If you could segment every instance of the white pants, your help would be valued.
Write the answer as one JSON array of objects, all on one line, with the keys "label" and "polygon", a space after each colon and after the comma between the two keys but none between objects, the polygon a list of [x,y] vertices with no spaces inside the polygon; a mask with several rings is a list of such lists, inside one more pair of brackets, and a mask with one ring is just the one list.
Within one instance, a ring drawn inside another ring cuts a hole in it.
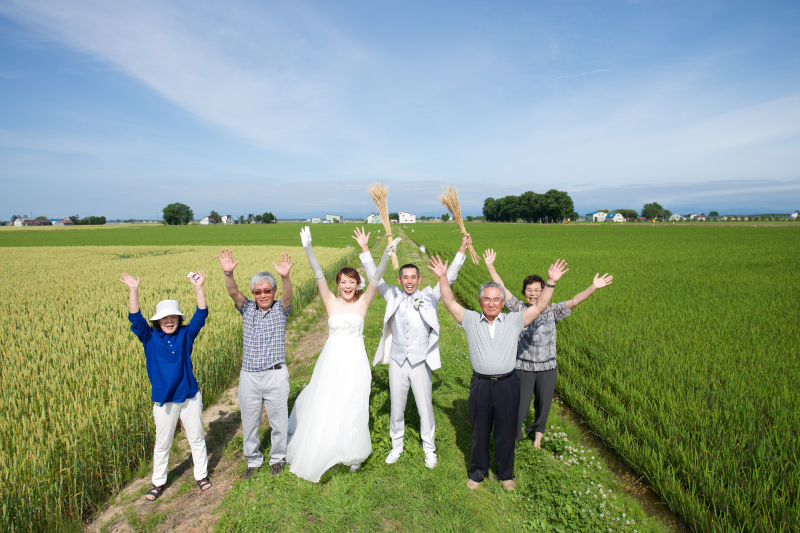
[{"label": "white pants", "polygon": [[390,425],[390,436],[393,449],[402,449],[404,437],[404,416],[409,388],[412,389],[420,417],[420,433],[424,452],[432,452],[436,449],[434,443],[435,423],[432,402],[432,371],[425,361],[412,366],[407,359],[400,366],[394,359],[390,359],[389,366],[389,381],[391,406]]},{"label": "white pants", "polygon": [[191,448],[194,467],[194,478],[199,481],[207,476],[207,452],[204,434],[202,414],[203,410],[201,393],[198,391],[195,396],[180,403],[166,402],[161,406],[157,403],[153,403],[153,413],[156,429],[156,441],[154,449],[154,462],[152,482],[155,486],[160,486],[166,483],[170,449],[179,417],[182,422],[188,442]]},{"label": "white pants", "polygon": [[270,464],[280,464],[285,462],[288,430],[288,398],[290,390],[288,368],[283,364],[281,369],[252,372],[240,371],[239,390],[239,398],[243,432],[243,452],[248,461],[248,467],[260,468],[263,463],[263,455],[260,450],[259,428],[265,406],[271,431]]}]

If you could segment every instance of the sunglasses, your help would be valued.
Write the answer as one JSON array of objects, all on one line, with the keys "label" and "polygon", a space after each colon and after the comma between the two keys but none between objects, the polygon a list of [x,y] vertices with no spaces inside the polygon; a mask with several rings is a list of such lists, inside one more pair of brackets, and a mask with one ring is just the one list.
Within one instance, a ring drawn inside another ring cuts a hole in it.
[{"label": "sunglasses", "polygon": [[253,296],[258,296],[262,294],[263,293],[266,295],[272,294],[275,290],[276,289],[266,289],[262,290],[260,289],[256,289],[252,291]]}]

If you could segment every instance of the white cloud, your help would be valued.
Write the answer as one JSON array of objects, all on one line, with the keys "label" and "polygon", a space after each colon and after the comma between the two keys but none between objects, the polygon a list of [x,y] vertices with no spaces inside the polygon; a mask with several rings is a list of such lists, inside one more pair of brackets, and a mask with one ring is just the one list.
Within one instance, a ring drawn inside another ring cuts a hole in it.
[{"label": "white cloud", "polygon": [[158,1],[128,2],[108,2],[101,0],[54,2],[42,0],[9,1],[0,3],[0,12],[39,29],[52,39],[88,53],[111,64],[182,108],[264,148],[299,153],[321,147],[323,138],[363,138],[355,125],[348,126],[340,118],[335,96],[347,84],[343,74],[366,57],[364,53],[299,7],[292,15],[292,24],[285,24],[286,14],[264,14],[237,3],[215,6],[201,2],[170,3]]}]

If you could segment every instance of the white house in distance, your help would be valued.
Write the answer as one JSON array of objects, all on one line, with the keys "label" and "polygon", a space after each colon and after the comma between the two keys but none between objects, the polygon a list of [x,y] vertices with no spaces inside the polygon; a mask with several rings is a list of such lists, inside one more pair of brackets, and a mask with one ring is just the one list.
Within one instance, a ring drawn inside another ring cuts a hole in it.
[{"label": "white house in distance", "polygon": [[340,224],[343,220],[341,215],[330,214],[326,214],[326,222],[330,223],[335,222],[339,222]]},{"label": "white house in distance", "polygon": [[199,223],[201,225],[210,225],[215,224],[214,219],[213,217],[209,215],[202,218]]},{"label": "white house in distance", "polygon": [[686,217],[682,215],[678,214],[674,214],[668,219],[671,221],[681,221],[685,220]]},{"label": "white house in distance", "polygon": [[221,215],[221,219],[219,223],[229,225],[238,224],[241,222],[236,217],[229,215]]},{"label": "white house in distance", "polygon": [[366,218],[366,223],[369,224],[381,224],[382,222],[380,215],[373,213]]},{"label": "white house in distance", "polygon": [[36,224],[36,220],[27,218],[18,218],[14,220],[13,225],[15,227],[22,227],[35,226]]},{"label": "white house in distance", "polygon": [[591,212],[586,215],[587,217],[591,216],[593,222],[605,222],[607,214],[608,213],[602,212]]},{"label": "white house in distance", "polygon": [[74,226],[74,224],[71,219],[67,218],[63,218],[65,219],[58,220],[53,223],[54,226]]},{"label": "white house in distance", "polygon": [[311,219],[311,223],[314,224],[321,223],[322,221],[323,220],[319,217],[315,217]]},{"label": "white house in distance", "polygon": [[608,213],[606,216],[605,221],[621,222],[625,222],[625,218],[619,213]]},{"label": "white house in distance", "polygon": [[398,214],[399,216],[399,223],[403,224],[404,223],[415,223],[416,221],[416,215],[400,211]]}]

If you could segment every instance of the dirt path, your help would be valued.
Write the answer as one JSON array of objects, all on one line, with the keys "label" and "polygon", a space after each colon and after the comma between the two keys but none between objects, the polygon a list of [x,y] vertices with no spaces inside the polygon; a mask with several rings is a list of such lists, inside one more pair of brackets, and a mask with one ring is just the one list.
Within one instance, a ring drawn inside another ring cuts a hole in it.
[{"label": "dirt path", "polygon": [[[219,516],[217,508],[234,483],[242,479],[246,471],[246,462],[242,456],[242,434],[237,383],[224,392],[218,402],[206,408],[203,414],[209,458],[209,475],[214,487],[205,493],[200,492],[193,477],[191,453],[183,431],[176,433],[170,457],[169,476],[166,490],[155,503],[145,501],[144,494],[151,486],[152,469],[132,481],[86,524],[86,529],[92,533],[155,532],[175,531],[188,533],[212,531]],[[316,299],[305,308],[300,316],[293,318],[287,326],[287,360],[292,382],[308,380],[317,356],[328,336],[326,312],[320,301]],[[266,431],[269,427],[265,411],[262,423],[262,447],[269,439]]]}]

